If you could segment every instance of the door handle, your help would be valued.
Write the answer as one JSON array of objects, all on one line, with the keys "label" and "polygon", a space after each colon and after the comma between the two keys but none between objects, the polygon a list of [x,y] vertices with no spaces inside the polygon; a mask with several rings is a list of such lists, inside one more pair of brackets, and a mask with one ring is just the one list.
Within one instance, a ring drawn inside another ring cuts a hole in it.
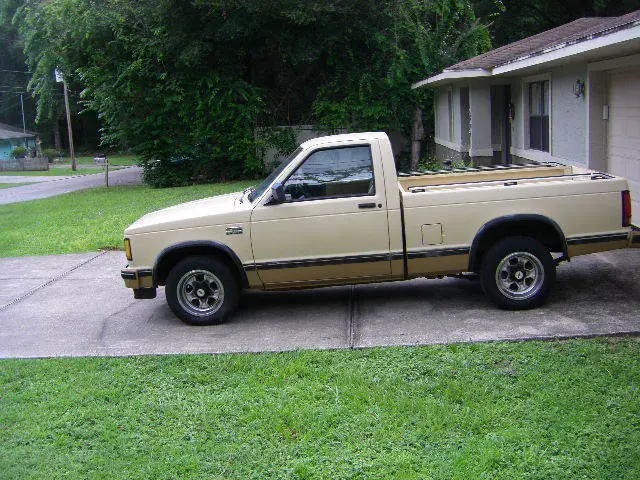
[{"label": "door handle", "polygon": [[369,208],[374,208],[376,207],[376,203],[374,202],[370,203],[364,203],[358,204],[358,208],[362,209]]}]

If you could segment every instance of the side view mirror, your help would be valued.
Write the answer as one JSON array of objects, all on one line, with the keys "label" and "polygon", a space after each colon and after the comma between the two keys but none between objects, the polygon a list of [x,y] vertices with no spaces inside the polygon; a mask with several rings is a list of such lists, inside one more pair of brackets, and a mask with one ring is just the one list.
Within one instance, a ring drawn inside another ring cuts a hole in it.
[{"label": "side view mirror", "polygon": [[286,198],[285,197],[284,188],[281,183],[277,183],[272,186],[272,194],[270,200],[268,201],[268,205],[280,204],[285,202]]}]

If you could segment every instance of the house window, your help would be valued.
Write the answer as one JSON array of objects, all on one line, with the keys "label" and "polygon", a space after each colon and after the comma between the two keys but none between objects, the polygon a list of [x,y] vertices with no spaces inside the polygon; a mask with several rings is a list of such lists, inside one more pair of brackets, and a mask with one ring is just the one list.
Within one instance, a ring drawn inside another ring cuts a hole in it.
[{"label": "house window", "polygon": [[529,84],[529,131],[530,129],[529,146],[532,149],[549,152],[549,81],[534,82]]}]

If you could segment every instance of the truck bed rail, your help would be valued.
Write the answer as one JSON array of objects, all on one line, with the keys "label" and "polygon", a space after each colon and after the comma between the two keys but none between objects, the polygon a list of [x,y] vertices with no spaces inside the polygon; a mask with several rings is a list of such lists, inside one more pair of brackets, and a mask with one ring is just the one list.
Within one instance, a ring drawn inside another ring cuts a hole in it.
[{"label": "truck bed rail", "polygon": [[593,173],[577,173],[561,175],[540,176],[523,178],[524,179],[514,179],[502,180],[490,179],[467,182],[461,182],[437,184],[431,184],[427,186],[411,186],[406,190],[412,193],[419,193],[424,192],[431,187],[454,186],[471,185],[487,183],[496,183],[503,182],[507,186],[513,186],[518,184],[518,180],[524,180],[528,181],[566,178],[585,177],[590,177],[591,180],[598,180],[615,178],[613,176],[605,173],[595,172]]},{"label": "truck bed rail", "polygon": [[569,166],[556,162],[530,162],[525,164],[511,165],[494,165],[442,170],[428,170],[399,173],[399,184],[403,190],[412,193],[423,192],[430,188],[436,188],[483,184],[498,184],[502,183],[506,186],[513,186],[525,181],[538,181],[558,179],[579,179],[602,180],[614,178],[614,176],[604,173],[591,171],[580,167]]},{"label": "truck bed rail", "polygon": [[488,171],[516,170],[525,168],[548,167],[562,167],[566,166],[557,162],[531,162],[526,164],[496,165],[483,166],[459,168],[432,170],[427,169],[418,171],[418,170],[407,172],[399,172],[397,177],[407,177],[418,176],[435,175],[461,173],[468,173]]}]

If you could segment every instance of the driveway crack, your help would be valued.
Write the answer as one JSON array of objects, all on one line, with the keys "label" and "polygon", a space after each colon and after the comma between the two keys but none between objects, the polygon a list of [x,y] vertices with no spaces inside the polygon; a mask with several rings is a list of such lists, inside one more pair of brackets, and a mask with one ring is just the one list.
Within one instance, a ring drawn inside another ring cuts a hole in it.
[{"label": "driveway crack", "polygon": [[0,312],[1,312],[19,303],[40,290],[60,280],[79,268],[89,263],[103,255],[109,252],[108,250],[104,250],[92,257],[59,274],[40,285],[35,287],[24,294],[1,306],[0,307]]},{"label": "driveway crack", "polygon": [[357,340],[357,330],[358,308],[358,298],[356,286],[352,285],[349,290],[347,321],[347,340],[348,348],[351,349],[355,348]]}]

